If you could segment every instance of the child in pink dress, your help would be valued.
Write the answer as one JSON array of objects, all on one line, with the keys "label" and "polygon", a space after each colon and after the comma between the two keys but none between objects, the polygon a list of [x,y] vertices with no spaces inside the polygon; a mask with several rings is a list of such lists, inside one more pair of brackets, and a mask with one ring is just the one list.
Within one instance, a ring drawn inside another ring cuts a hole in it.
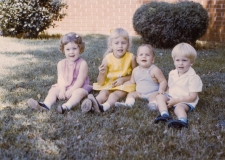
[{"label": "child in pink dress", "polygon": [[60,41],[60,49],[66,58],[58,62],[57,69],[58,73],[58,77],[57,84],[54,84],[49,91],[47,96],[43,102],[38,102],[32,98],[28,100],[28,105],[32,108],[38,110],[50,110],[51,106],[55,103],[57,99],[62,100],[69,100],[63,104],[58,106],[57,112],[62,114],[66,111],[69,111],[72,107],[76,105],[92,90],[92,86],[90,84],[89,86],[88,67],[86,61],[79,57],[81,53],[83,53],[85,46],[83,41],[81,37],[75,33],[71,32],[63,36]]}]

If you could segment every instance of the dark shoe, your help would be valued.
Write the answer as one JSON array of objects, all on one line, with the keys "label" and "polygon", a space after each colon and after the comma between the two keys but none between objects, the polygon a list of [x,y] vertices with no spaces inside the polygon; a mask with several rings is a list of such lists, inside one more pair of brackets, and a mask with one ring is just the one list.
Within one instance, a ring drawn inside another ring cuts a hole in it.
[{"label": "dark shoe", "polygon": [[157,123],[161,121],[162,122],[167,122],[172,119],[169,115],[164,114],[161,116],[162,115],[158,115],[154,121],[154,123]]},{"label": "dark shoe", "polygon": [[92,102],[92,105],[94,109],[95,112],[104,112],[103,106],[99,104],[96,98],[91,94],[88,95],[88,100],[89,98]]},{"label": "dark shoe", "polygon": [[184,127],[188,128],[188,121],[187,123],[180,120],[173,120],[169,121],[168,125],[169,129],[171,127],[176,128],[180,128]]},{"label": "dark shoe", "polygon": [[71,110],[66,107],[66,109],[64,108],[60,105],[58,105],[57,110],[58,113],[63,114],[67,111],[69,112]]}]

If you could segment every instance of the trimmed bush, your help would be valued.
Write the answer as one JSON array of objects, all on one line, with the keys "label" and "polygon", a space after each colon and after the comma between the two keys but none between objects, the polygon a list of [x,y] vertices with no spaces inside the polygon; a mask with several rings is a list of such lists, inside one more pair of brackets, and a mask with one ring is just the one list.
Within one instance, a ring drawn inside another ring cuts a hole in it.
[{"label": "trimmed bush", "polygon": [[208,15],[207,11],[203,8],[201,4],[193,2],[185,1],[187,2],[179,2],[174,4],[170,3],[162,2],[151,2],[144,5],[137,9],[133,17],[133,26],[136,32],[141,35],[144,41],[156,47],[160,47],[165,48],[172,47],[181,42],[194,43],[198,39],[204,35],[207,29],[208,25]]},{"label": "trimmed bush", "polygon": [[62,2],[62,0],[2,0],[2,3],[0,3],[0,27],[2,31],[4,36],[18,37],[31,38],[37,38],[39,32],[41,32],[52,26],[54,27],[55,25],[54,21],[58,21],[65,17],[66,14],[61,10],[67,7],[66,3]]}]

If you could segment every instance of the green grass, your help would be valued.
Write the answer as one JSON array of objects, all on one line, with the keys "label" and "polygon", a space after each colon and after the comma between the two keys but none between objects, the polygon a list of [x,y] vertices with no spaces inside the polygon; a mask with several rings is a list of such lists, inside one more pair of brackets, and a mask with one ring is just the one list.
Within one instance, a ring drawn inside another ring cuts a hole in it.
[{"label": "green grass", "polygon": [[[193,67],[200,76],[203,82],[203,92],[200,93],[200,100],[194,112],[189,114],[189,129],[184,128],[180,130],[170,129],[164,124],[154,124],[154,118],[158,115],[158,111],[149,111],[147,107],[147,102],[140,99],[137,100],[135,105],[132,109],[122,108],[112,108],[108,111],[104,113],[93,113],[83,114],[80,109],[80,105],[75,106],[73,110],[66,114],[62,115],[56,113],[56,106],[64,102],[61,101],[56,103],[50,112],[36,112],[27,106],[27,99],[32,98],[43,101],[51,85],[55,83],[57,78],[56,69],[56,63],[64,57],[58,49],[59,45],[58,39],[40,40],[30,40],[6,38],[0,37],[0,59],[1,61],[0,70],[0,159],[135,159],[163,159],[167,160],[196,159],[225,159],[225,139],[225,101],[224,97],[225,83],[225,67],[224,63],[225,55],[225,47],[210,48],[198,50],[198,57]],[[107,49],[105,35],[88,35],[83,38],[86,43],[86,49],[82,56],[88,62],[89,68],[89,75],[91,82],[95,82],[97,77],[98,72],[97,68],[101,62],[103,53]],[[156,65],[161,68],[166,77],[174,67],[170,53],[172,49],[155,49],[156,55]],[[131,50],[135,55],[137,48],[141,43],[140,38],[134,38]],[[98,92],[92,91],[95,96]]]}]

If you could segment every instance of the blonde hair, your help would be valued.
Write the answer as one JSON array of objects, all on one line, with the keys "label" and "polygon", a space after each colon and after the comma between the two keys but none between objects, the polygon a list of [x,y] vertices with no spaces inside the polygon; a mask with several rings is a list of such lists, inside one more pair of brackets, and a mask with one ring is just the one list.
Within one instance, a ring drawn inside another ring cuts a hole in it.
[{"label": "blonde hair", "polygon": [[152,46],[149,44],[142,44],[142,45],[138,47],[137,53],[138,55],[139,48],[144,47],[145,47],[149,48],[150,52],[154,55],[152,56],[155,56],[155,53]]},{"label": "blonde hair", "polygon": [[128,41],[128,45],[127,50],[128,51],[131,46],[131,38],[128,33],[127,31],[122,28],[117,28],[113,30],[111,30],[111,33],[109,37],[108,38],[108,48],[106,52],[104,53],[104,57],[109,53],[113,52],[113,51],[111,47],[112,40],[119,37],[120,36],[121,36]]},{"label": "blonde hair", "polygon": [[85,44],[82,40],[82,38],[77,34],[73,32],[69,32],[71,33],[68,33],[62,36],[60,40],[60,49],[63,54],[65,54],[64,51],[64,46],[70,42],[73,42],[77,44],[80,50],[80,54],[84,52]]},{"label": "blonde hair", "polygon": [[172,54],[173,61],[177,55],[184,56],[190,59],[191,63],[195,63],[194,62],[197,56],[197,52],[196,51],[190,44],[186,43],[181,43],[177,44],[174,48],[173,47]]}]

